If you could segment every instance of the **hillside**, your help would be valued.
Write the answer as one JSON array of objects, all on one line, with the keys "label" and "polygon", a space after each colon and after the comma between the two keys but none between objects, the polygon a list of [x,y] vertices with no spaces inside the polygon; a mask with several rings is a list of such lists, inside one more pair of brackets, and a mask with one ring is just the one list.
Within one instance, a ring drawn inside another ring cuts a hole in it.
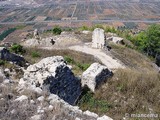
[{"label": "hillside", "polygon": [[[145,114],[154,115],[153,118],[157,119],[160,112],[159,92],[160,76],[158,67],[155,63],[155,61],[136,49],[134,42],[128,40],[119,36],[117,35],[118,31],[99,25],[99,27],[88,28],[83,27],[78,29],[66,30],[59,27],[55,27],[51,30],[41,32],[37,29],[29,33],[26,38],[21,40],[17,43],[10,41],[10,43],[6,43],[5,41],[1,41],[0,54],[1,59],[0,64],[0,118],[3,120],[14,120],[12,119],[21,120],[49,120],[53,119],[57,120],[61,120],[65,119],[70,120],[104,120],[137,119],[137,114]],[[152,40],[157,40],[157,37],[153,36],[160,33],[155,31],[160,28],[157,27],[152,35]],[[25,30],[21,25],[20,29]],[[112,31],[116,33],[106,32],[108,31]],[[146,43],[142,44],[144,48]]]}]

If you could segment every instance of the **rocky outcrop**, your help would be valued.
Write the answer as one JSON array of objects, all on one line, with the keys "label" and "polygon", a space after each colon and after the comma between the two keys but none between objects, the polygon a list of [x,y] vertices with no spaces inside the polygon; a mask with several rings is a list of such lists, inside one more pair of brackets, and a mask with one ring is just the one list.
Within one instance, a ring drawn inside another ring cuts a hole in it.
[{"label": "rocky outcrop", "polygon": [[106,43],[105,44],[105,39],[104,30],[99,28],[97,28],[93,31],[92,38],[92,47],[95,48],[100,49],[104,48]]},{"label": "rocky outcrop", "polygon": [[53,93],[56,94],[61,98],[67,102],[73,105],[76,101],[81,93],[81,89],[80,80],[77,79],[74,75],[70,69],[67,65],[62,56],[54,56],[54,57],[50,57],[42,59],[41,61],[33,65],[30,65],[27,69],[24,74],[24,76],[20,81],[20,86],[23,87],[28,86],[32,86],[32,88],[37,87],[44,88],[48,88],[52,94]]},{"label": "rocky outcrop", "polygon": [[96,87],[103,81],[105,80],[112,75],[112,72],[110,70],[109,71],[107,67],[102,65],[98,63],[93,63],[84,73],[83,71],[82,78],[81,82],[82,86],[83,87],[87,86],[92,92],[95,92]]},{"label": "rocky outcrop", "polygon": [[24,58],[16,54],[12,53],[10,53],[10,51],[3,47],[1,47],[0,50],[0,59],[3,60],[10,61],[20,66],[25,66],[26,64],[26,62]]}]

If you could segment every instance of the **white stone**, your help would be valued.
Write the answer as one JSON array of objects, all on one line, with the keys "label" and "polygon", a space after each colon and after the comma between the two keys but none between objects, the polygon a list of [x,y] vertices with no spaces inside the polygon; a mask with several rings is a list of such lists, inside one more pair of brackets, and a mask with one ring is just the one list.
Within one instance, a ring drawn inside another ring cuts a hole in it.
[{"label": "white stone", "polygon": [[14,108],[11,112],[11,114],[17,113],[16,112],[16,110]]},{"label": "white stone", "polygon": [[81,32],[84,34],[88,34],[92,32],[85,30]]},{"label": "white stone", "polygon": [[84,115],[86,115],[96,118],[99,116],[95,113],[91,112],[87,110],[88,111],[83,112]]},{"label": "white stone", "polygon": [[38,101],[43,102],[44,100],[44,96],[41,96],[37,98]]},{"label": "white stone", "polygon": [[51,111],[52,111],[54,107],[51,105],[49,105],[48,110]]},{"label": "white stone", "polygon": [[34,100],[30,100],[30,103],[33,104],[36,102]]},{"label": "white stone", "polygon": [[4,79],[3,83],[6,84],[12,83],[11,82],[11,80],[9,79]]},{"label": "white stone", "polygon": [[113,42],[117,44],[118,44],[123,41],[123,38],[119,37],[114,37],[112,38],[112,42]]},{"label": "white stone", "polygon": [[100,49],[104,48],[105,44],[106,44],[105,39],[104,30],[99,28],[97,28],[93,31],[92,40],[92,47],[95,48]]},{"label": "white stone", "polygon": [[37,113],[44,113],[44,108],[43,110],[41,106],[38,106],[37,109]]},{"label": "white stone", "polygon": [[10,69],[7,68],[3,71],[7,72],[10,72]]},{"label": "white stone", "polygon": [[75,120],[82,120],[80,118],[76,117]]},{"label": "white stone", "polygon": [[[36,93],[40,95],[42,95],[42,91],[43,92],[41,88],[37,87],[32,87],[32,90]],[[34,89],[33,90],[33,88],[34,88]]]},{"label": "white stone", "polygon": [[43,115],[35,115],[31,117],[30,120],[41,120],[41,116]]},{"label": "white stone", "polygon": [[98,119],[96,120],[113,120],[113,119],[105,115],[101,117],[96,118]]},{"label": "white stone", "polygon": [[21,96],[14,100],[16,101],[23,102],[21,101],[28,100],[28,97],[24,95]]},{"label": "white stone", "polygon": [[39,70],[38,69],[36,66],[32,65],[30,65],[27,69],[27,71],[31,72],[35,72]]},{"label": "white stone", "polygon": [[95,89],[97,85],[111,75],[111,73],[107,68],[107,67],[102,65],[98,63],[93,63],[87,70],[83,72],[82,77],[81,83],[83,88],[85,85],[93,92],[95,92]]}]

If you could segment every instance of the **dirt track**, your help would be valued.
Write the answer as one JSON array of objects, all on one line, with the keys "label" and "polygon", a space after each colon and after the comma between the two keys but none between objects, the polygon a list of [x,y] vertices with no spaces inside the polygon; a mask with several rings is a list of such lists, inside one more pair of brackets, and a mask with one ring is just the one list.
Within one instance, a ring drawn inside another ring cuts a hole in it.
[{"label": "dirt track", "polygon": [[69,47],[69,49],[77,51],[84,52],[84,53],[92,55],[99,59],[100,61],[110,69],[125,68],[125,66],[120,63],[121,62],[117,60],[112,58],[110,55],[108,55],[103,51],[99,49],[94,49],[87,45],[82,46],[80,45],[75,45],[77,46],[73,46]]}]

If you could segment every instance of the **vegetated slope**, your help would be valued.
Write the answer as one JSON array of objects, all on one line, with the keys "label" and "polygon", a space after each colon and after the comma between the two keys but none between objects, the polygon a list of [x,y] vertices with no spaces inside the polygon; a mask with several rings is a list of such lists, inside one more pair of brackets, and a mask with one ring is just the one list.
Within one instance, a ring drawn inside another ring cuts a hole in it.
[{"label": "vegetated slope", "polygon": [[151,60],[142,54],[132,49],[119,45],[111,44],[112,48],[111,52],[114,57],[117,58],[123,62],[128,68],[115,70],[113,77],[109,79],[99,87],[95,93],[95,94],[88,92],[81,98],[79,102],[79,106],[84,110],[88,109],[91,111],[101,114],[106,114],[116,120],[123,119],[121,118],[125,117],[125,113],[128,113],[129,115],[139,113],[149,113],[160,114],[160,108],[157,106],[160,106],[160,100],[159,102],[160,97],[159,95],[160,87],[159,89],[160,81],[160,75],[156,69],[155,65],[151,62]]}]

